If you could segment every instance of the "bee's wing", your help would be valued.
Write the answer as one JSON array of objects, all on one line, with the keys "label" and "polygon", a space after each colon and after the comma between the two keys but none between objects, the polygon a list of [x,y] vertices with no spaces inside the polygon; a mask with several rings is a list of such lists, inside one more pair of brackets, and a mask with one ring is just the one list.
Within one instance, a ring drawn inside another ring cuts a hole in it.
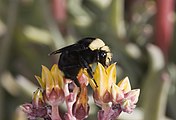
[{"label": "bee's wing", "polygon": [[51,55],[56,54],[68,51],[72,52],[70,51],[80,51],[86,49],[82,44],[72,44],[74,45],[70,45],[62,48],[58,50],[54,51],[48,54]]}]

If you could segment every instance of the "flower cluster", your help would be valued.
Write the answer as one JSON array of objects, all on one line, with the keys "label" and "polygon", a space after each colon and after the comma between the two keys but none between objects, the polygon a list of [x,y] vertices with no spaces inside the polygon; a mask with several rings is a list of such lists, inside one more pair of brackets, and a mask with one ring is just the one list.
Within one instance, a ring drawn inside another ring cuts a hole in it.
[{"label": "flower cluster", "polygon": [[105,69],[99,62],[98,64],[94,74],[94,78],[98,86],[97,88],[95,85],[96,84],[90,84],[94,91],[93,97],[96,104],[102,108],[98,113],[98,120],[104,120],[115,119],[119,116],[122,111],[124,112],[131,113],[136,106],[135,104],[137,103],[140,92],[140,89],[137,89],[131,90],[131,86],[128,77],[127,77],[119,82],[120,83],[116,84],[116,68],[115,64],[111,64],[108,68]]},{"label": "flower cluster", "polygon": [[[104,68],[99,62],[95,70],[94,76],[94,80],[90,79],[87,74],[86,69],[81,69],[77,77],[80,84],[79,88],[72,80],[64,78],[64,74],[61,72],[56,64],[50,70],[46,67],[42,65],[42,72],[41,77],[35,76],[39,83],[41,87],[33,93],[32,102],[21,105],[21,109],[27,114],[28,119],[32,120],[38,118],[42,118],[48,120],[82,120],[88,117],[89,109],[88,98],[88,94],[87,87],[89,83],[93,90],[93,97],[96,105],[97,105],[102,109],[98,111],[98,117],[97,115],[98,120],[107,120],[111,119],[111,120],[115,119],[119,116],[122,111],[124,112],[131,113],[136,106],[135,104],[137,103],[140,91],[139,89],[131,90],[130,83],[128,77],[122,80],[116,85],[116,64],[111,64],[108,68]],[[64,102],[66,103],[67,111],[65,114],[59,112],[59,106]]]}]

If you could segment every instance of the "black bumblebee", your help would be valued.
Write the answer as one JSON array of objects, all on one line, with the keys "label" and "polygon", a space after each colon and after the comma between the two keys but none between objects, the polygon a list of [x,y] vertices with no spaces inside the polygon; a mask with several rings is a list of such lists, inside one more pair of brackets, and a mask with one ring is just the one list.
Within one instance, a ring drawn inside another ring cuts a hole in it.
[{"label": "black bumblebee", "polygon": [[93,72],[91,66],[90,68],[90,64],[94,63],[99,62],[104,66],[108,66],[110,63],[112,58],[112,54],[110,51],[109,47],[105,45],[105,44],[102,40],[98,38],[94,38],[88,37],[89,38],[84,38],[80,40],[76,43],[72,45],[70,45],[55,51],[49,54],[50,55],[61,53],[60,58],[58,64],[59,69],[63,71],[65,75],[65,77],[76,81],[74,82],[77,84],[79,84],[77,80],[77,75],[80,69],[83,68],[87,68],[87,71],[91,79],[92,78],[93,80]]}]

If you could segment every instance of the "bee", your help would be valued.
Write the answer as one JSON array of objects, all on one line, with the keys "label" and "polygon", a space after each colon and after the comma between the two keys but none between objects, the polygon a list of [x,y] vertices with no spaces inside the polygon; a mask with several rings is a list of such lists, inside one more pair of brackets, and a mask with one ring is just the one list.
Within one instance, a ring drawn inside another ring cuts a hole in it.
[{"label": "bee", "polygon": [[[93,79],[93,73],[92,69],[90,65],[94,63],[100,62],[103,66],[109,66],[110,63],[112,58],[112,54],[108,46],[106,46],[104,42],[101,39],[97,38],[88,37],[80,40],[76,43],[65,47],[58,50],[54,51],[48,55],[51,55],[60,53],[60,58],[58,62],[58,66],[60,70],[62,70],[66,78],[68,78],[74,80],[77,85],[79,84],[77,78],[78,73],[82,67],[87,69],[87,72],[90,78]],[[94,81],[95,83],[96,85],[96,82]]]}]

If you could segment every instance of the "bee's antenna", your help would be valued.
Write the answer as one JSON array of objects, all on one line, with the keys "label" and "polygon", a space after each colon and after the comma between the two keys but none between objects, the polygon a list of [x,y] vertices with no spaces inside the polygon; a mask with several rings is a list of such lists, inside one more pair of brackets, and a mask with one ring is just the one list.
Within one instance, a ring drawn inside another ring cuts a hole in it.
[{"label": "bee's antenna", "polygon": [[59,51],[61,50],[58,50],[54,51],[48,54],[48,56],[54,55],[61,52]]},{"label": "bee's antenna", "polygon": [[48,56],[50,56],[54,54],[53,52],[51,53],[49,53]]}]

